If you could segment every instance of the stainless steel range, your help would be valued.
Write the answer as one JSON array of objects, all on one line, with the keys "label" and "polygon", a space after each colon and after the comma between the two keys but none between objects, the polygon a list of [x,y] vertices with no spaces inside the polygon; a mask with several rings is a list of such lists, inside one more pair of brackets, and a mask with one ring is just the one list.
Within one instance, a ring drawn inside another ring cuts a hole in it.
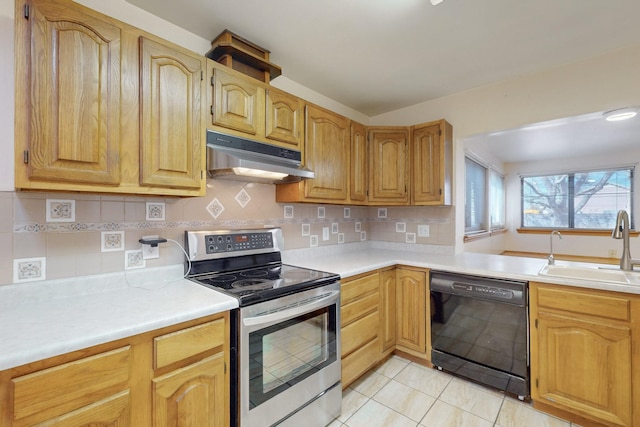
[{"label": "stainless steel range", "polygon": [[186,267],[190,280],[238,298],[240,307],[232,316],[231,425],[245,427],[262,426],[325,426],[341,413],[340,320],[340,277],[335,274],[282,264],[281,253],[283,242],[281,230],[275,229],[192,231],[185,232],[186,247],[190,263]]}]

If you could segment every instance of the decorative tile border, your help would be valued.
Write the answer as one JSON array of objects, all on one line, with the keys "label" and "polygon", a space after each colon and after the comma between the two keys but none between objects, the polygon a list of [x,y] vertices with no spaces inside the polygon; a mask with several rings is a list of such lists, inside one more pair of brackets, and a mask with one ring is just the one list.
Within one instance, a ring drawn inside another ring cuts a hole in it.
[{"label": "decorative tile border", "polygon": [[13,283],[39,281],[46,279],[46,257],[38,257],[36,258],[32,258],[14,259],[13,274]]}]

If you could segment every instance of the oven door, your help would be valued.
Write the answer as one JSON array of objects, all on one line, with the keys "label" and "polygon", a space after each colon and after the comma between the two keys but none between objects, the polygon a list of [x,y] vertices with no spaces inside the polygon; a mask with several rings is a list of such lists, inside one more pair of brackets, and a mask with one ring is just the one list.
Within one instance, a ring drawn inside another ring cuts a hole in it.
[{"label": "oven door", "polygon": [[239,350],[240,366],[239,378],[240,384],[240,426],[269,426],[279,422],[316,401],[321,407],[318,411],[326,414],[329,422],[341,412],[341,395],[337,401],[327,402],[327,395],[335,396],[336,392],[326,393],[340,383],[340,343],[339,330],[340,320],[339,283],[336,283],[246,307],[240,308],[240,346]]}]

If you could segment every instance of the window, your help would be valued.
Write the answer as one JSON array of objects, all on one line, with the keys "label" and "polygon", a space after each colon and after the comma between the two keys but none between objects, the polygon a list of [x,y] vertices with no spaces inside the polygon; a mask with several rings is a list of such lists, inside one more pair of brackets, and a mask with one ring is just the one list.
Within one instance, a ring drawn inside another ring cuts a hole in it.
[{"label": "window", "polygon": [[551,175],[521,177],[522,228],[557,228],[580,229],[614,229],[617,211],[624,209],[629,213],[631,220],[631,228],[633,228],[632,204],[633,196],[633,177],[634,167],[617,169],[574,172]]},{"label": "window", "polygon": [[505,200],[504,177],[493,169],[469,157],[465,157],[465,173],[466,177],[465,188],[465,234],[470,234],[484,232],[504,228],[505,224]]}]

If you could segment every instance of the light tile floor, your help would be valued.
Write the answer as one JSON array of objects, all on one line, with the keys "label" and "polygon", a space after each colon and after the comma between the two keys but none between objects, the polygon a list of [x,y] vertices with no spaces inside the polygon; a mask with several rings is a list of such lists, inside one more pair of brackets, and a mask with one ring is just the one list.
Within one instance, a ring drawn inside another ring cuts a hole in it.
[{"label": "light tile floor", "polygon": [[394,355],[377,369],[368,373],[343,392],[342,414],[327,427],[506,427],[579,427],[578,425],[543,413],[533,409],[531,405],[493,390],[461,379],[442,372],[413,363],[406,359]]}]

